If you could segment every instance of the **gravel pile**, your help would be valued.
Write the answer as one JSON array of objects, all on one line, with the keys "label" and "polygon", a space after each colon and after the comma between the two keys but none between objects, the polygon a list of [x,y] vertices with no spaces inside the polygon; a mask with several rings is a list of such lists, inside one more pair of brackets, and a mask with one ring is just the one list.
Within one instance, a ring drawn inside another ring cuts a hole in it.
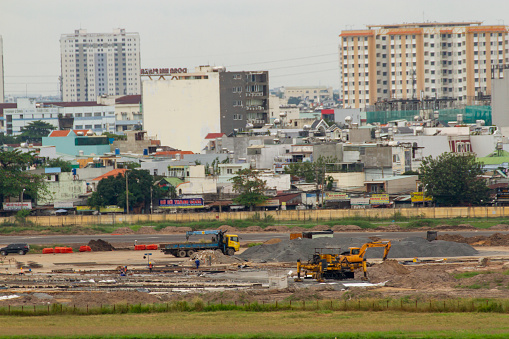
[{"label": "gravel pile", "polygon": [[[276,244],[255,246],[248,249],[238,256],[252,262],[293,262],[299,259],[305,261],[309,259],[315,251],[316,248],[341,248],[341,251],[347,251],[349,247],[359,247],[366,243],[372,241],[367,237],[359,237],[357,238],[328,238],[306,239],[284,240]],[[442,257],[469,256],[477,254],[476,250],[467,244],[437,240],[439,241],[428,242],[425,238],[411,237],[398,241],[392,241],[392,246],[387,258]],[[369,248],[365,256],[367,258],[381,258],[383,255],[383,248]]]}]

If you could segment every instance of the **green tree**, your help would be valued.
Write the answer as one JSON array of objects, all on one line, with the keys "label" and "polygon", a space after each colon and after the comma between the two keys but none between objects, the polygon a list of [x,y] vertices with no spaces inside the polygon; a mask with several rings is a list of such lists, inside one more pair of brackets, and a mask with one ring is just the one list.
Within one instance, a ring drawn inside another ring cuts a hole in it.
[{"label": "green tree", "polygon": [[[163,196],[163,192],[159,186],[154,184],[154,179],[147,170],[131,170],[127,173],[128,179],[129,205],[130,209],[143,209],[149,212],[151,198],[156,201]],[[96,208],[103,207],[109,205],[117,205],[124,208],[126,207],[126,182],[124,174],[120,174],[115,177],[111,176],[103,179],[98,184],[97,189],[88,200],[88,204]]]},{"label": "green tree", "polygon": [[48,193],[45,184],[43,180],[43,176],[34,174],[27,170],[36,163],[36,158],[33,152],[24,153],[18,150],[13,151],[0,151],[0,202],[3,202],[6,197],[20,197],[22,193],[26,197],[36,198],[38,193]]},{"label": "green tree", "polygon": [[479,177],[483,172],[481,163],[477,162],[474,155],[463,155],[451,153],[444,153],[435,158],[427,157],[423,160],[419,169],[422,184],[425,188],[425,194],[434,198],[437,203],[450,206],[468,204],[480,204],[487,201],[489,197],[488,188],[485,181]]},{"label": "green tree", "polygon": [[17,144],[20,142],[18,138],[14,136],[6,136],[4,133],[0,133],[0,145],[9,144]]},{"label": "green tree", "polygon": [[321,156],[314,162],[304,162],[292,163],[288,165],[285,169],[284,173],[293,175],[305,180],[305,182],[309,183],[318,181],[318,184],[326,184],[325,173],[333,170],[333,164],[338,162],[337,158],[333,157],[325,157]]},{"label": "green tree", "polygon": [[252,210],[255,205],[262,203],[268,199],[264,194],[265,190],[267,189],[266,182],[258,177],[258,173],[251,169],[244,169],[237,172],[237,175],[229,180],[233,182],[233,189],[237,192],[241,194],[233,200],[237,204],[247,206]]},{"label": "green tree", "polygon": [[21,128],[19,138],[21,141],[28,142],[41,142],[43,137],[47,137],[52,130],[56,129],[54,125],[39,120],[31,122],[24,127]]},{"label": "green tree", "polygon": [[45,167],[60,167],[62,172],[71,172],[73,167],[72,166],[72,162],[64,160],[61,158],[58,158],[54,159],[49,159],[46,163]]}]

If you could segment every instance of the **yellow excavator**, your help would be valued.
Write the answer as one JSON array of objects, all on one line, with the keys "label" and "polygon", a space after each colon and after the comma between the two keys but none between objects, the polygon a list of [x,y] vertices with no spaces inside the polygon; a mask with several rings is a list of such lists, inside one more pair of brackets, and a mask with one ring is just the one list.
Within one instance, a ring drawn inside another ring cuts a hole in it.
[{"label": "yellow excavator", "polygon": [[354,270],[361,267],[363,268],[364,276],[361,280],[367,280],[367,264],[364,256],[368,248],[379,247],[384,247],[384,252],[382,260],[386,259],[391,247],[391,241],[380,241],[376,242],[366,243],[360,247],[350,247],[349,251],[340,253],[340,249],[326,248],[317,248],[311,259],[306,263],[302,263],[299,258],[297,262],[297,278],[294,280],[298,282],[302,281],[301,272],[304,272],[304,277],[310,275],[319,282],[322,282],[326,279],[332,279],[341,280],[354,278]]}]

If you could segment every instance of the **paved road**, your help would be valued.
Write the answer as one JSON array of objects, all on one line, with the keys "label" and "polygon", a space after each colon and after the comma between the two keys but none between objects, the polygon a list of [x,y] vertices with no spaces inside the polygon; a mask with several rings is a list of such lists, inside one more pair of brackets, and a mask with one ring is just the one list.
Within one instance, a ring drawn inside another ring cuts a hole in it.
[{"label": "paved road", "polygon": [[[122,235],[101,234],[97,235],[57,235],[35,236],[0,236],[0,244],[5,244],[23,242],[30,244],[47,245],[52,245],[56,244],[61,245],[86,244],[91,240],[101,239],[111,243],[134,243],[136,239],[138,244],[156,244],[172,242],[179,242],[185,240],[185,234],[152,234]],[[335,233],[333,237],[366,237],[377,236],[384,239],[395,240],[411,237],[426,237],[426,231],[420,232],[345,232]],[[239,234],[241,241],[258,242],[262,242],[274,238],[289,239],[289,233],[249,233]],[[498,233],[509,234],[509,231],[486,231],[440,231],[439,234],[459,234],[466,237],[475,236],[488,236],[494,233]],[[193,239],[197,240],[200,238],[196,235]]]}]

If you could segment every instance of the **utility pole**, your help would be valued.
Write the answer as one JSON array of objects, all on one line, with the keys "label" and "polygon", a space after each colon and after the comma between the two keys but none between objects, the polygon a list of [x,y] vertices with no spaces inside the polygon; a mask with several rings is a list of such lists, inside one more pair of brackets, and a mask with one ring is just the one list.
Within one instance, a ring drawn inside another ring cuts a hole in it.
[{"label": "utility pole", "polygon": [[129,201],[128,197],[129,193],[128,186],[128,173],[127,169],[125,173],[126,183],[126,214],[129,215]]},{"label": "utility pole", "polygon": [[153,188],[151,185],[150,192],[151,199],[150,204],[150,214],[154,213],[153,212]]}]

